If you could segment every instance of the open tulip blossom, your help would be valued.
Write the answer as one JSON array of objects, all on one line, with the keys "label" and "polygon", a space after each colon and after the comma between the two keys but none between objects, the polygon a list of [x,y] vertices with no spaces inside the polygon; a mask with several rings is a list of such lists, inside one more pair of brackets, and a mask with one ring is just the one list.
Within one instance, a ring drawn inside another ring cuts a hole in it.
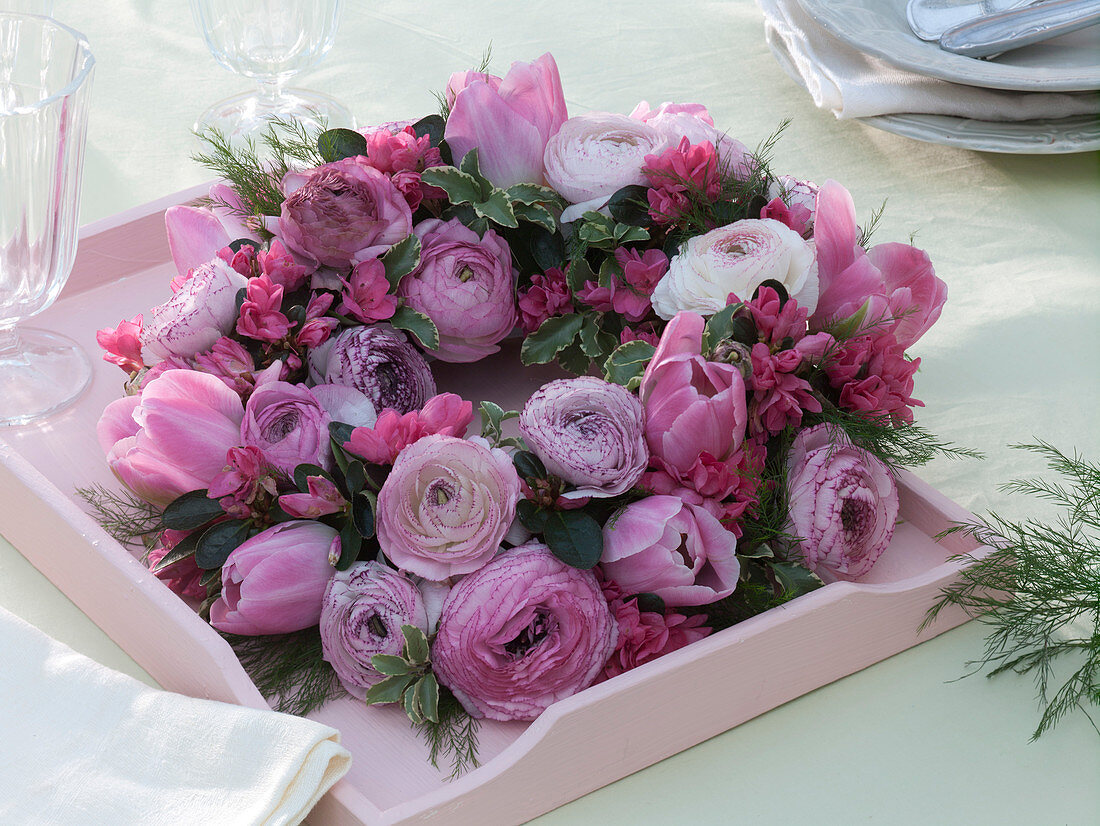
[{"label": "open tulip blossom", "polygon": [[[775,173],[697,103],[638,104],[630,113],[568,113],[556,63],[549,54],[497,76],[483,69],[453,74],[444,94],[446,114],[310,136],[274,125],[265,159],[246,149],[210,156],[219,181],[206,206],[177,207],[165,215],[177,273],[161,305],[98,332],[105,359],[124,370],[126,395],[105,408],[97,432],[108,465],[139,506],[156,515],[147,561],[155,574],[233,641],[264,652],[260,689],[300,714],[345,691],[364,704],[398,703],[414,724],[431,729],[462,719],[533,720],[555,703],[838,578],[859,581],[890,548],[899,506],[895,470],[933,441],[913,424],[915,360],[907,352],[938,318],[947,293],[925,253],[905,243],[869,244],[844,187]],[[494,375],[539,364],[547,377],[517,412],[436,389],[465,364],[487,360]],[[518,365],[507,362],[511,336],[520,337]]]}]

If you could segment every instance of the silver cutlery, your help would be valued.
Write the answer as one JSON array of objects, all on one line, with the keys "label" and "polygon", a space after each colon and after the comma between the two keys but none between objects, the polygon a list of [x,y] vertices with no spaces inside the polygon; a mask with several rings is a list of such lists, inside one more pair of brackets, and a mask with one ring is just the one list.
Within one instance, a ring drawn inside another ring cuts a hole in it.
[{"label": "silver cutlery", "polygon": [[914,33],[923,40],[938,41],[945,32],[958,25],[991,15],[1034,4],[1037,0],[973,0],[969,2],[957,0],[909,0],[906,9],[907,20]]},{"label": "silver cutlery", "polygon": [[973,58],[988,57],[1036,43],[1100,23],[1100,0],[1047,0],[1042,3],[1004,11],[959,24],[946,31],[939,39],[940,47],[947,51]]}]

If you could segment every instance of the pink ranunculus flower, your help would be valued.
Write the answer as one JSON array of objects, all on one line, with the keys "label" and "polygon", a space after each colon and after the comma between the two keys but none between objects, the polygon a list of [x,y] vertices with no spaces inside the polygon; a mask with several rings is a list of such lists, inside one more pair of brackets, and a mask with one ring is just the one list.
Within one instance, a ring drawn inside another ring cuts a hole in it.
[{"label": "pink ranunculus flower", "polygon": [[421,410],[408,412],[403,415],[392,409],[384,409],[372,426],[355,428],[342,447],[371,463],[391,466],[401,451],[425,436],[436,434],[463,438],[473,417],[472,403],[454,394],[444,392],[429,399]]},{"label": "pink ranunculus flower", "polygon": [[402,413],[421,408],[436,391],[435,380],[424,357],[408,340],[404,333],[383,325],[353,327],[346,329],[327,345],[321,363],[311,364],[311,376],[315,365],[319,374],[318,380],[355,388],[367,396],[378,411],[390,408]]},{"label": "pink ranunculus flower", "polygon": [[105,351],[103,359],[120,367],[130,373],[138,372],[145,367],[141,351],[142,325],[142,315],[138,314],[130,321],[122,320],[116,328],[104,328],[97,331],[96,340],[100,347]]},{"label": "pink ranunculus flower", "polygon": [[148,363],[171,357],[187,358],[212,347],[220,338],[233,330],[237,319],[236,297],[239,290],[247,286],[248,280],[219,258],[215,258],[195,269],[168,301],[153,308],[149,313],[142,331],[142,347]]},{"label": "pink ranunculus flower", "polygon": [[616,624],[594,574],[564,565],[542,543],[530,542],[503,553],[487,565],[461,580],[447,597],[432,650],[433,670],[441,684],[449,688],[472,717],[502,720],[533,720],[552,703],[570,696],[592,684],[615,648],[618,633]]},{"label": "pink ranunculus flower", "polygon": [[544,183],[544,152],[548,141],[567,119],[567,109],[556,64],[552,56],[548,53],[530,63],[515,62],[502,80],[472,72],[452,77],[448,87],[448,97],[452,102],[444,136],[457,164],[471,149],[477,147],[481,173],[497,187],[506,188],[518,183]]},{"label": "pink ranunculus flower", "polygon": [[639,386],[639,397],[646,410],[646,436],[651,454],[680,474],[689,474],[702,453],[722,462],[733,456],[742,444],[748,419],[745,382],[737,366],[708,360],[701,354],[704,319],[696,313],[678,313],[666,327]]},{"label": "pink ranunculus flower", "polygon": [[389,293],[390,286],[385,274],[385,269],[380,259],[369,259],[356,265],[352,272],[349,280],[341,279],[344,289],[338,312],[348,315],[365,324],[386,320],[393,316],[397,308],[397,297]]},{"label": "pink ranunculus flower", "polygon": [[898,493],[893,474],[887,466],[867,451],[852,444],[844,432],[825,423],[798,432],[787,459],[788,478],[789,522],[786,531],[799,538],[794,547],[807,566],[820,576],[837,579],[858,579],[869,572],[891,541],[899,511]]},{"label": "pink ranunculus flower", "polygon": [[439,333],[439,348],[432,353],[442,361],[463,363],[476,361],[499,350],[498,342],[505,338],[515,325],[517,314],[515,300],[516,277],[508,244],[491,229],[481,237],[456,218],[446,222],[435,218],[423,221],[414,229],[422,244],[421,259],[417,268],[399,282],[399,292],[409,307],[428,316],[435,324]]},{"label": "pink ranunculus flower", "polygon": [[318,521],[291,521],[278,524],[250,538],[232,551],[221,569],[222,592],[210,608],[210,624],[222,632],[250,636],[287,633],[315,626],[321,618],[322,600],[340,554],[340,538],[336,530]]},{"label": "pink ranunculus flower", "polygon": [[818,279],[814,248],[784,224],[772,219],[744,219],[690,238],[671,261],[666,275],[655,288],[652,298],[653,307],[660,318],[671,319],[677,312],[688,311],[709,315],[724,309],[730,292],[747,301],[765,280],[774,280],[783,285],[789,296],[812,312],[818,301]]},{"label": "pink ranunculus flower", "polygon": [[908,245],[892,243],[877,246],[867,253],[859,243],[860,231],[856,224],[854,203],[844,187],[830,179],[821,188],[817,197],[814,236],[820,284],[820,300],[810,319],[811,329],[826,329],[837,322],[856,317],[862,329],[872,334],[893,333],[903,350],[915,343],[938,318],[947,297],[946,284],[936,276],[927,255],[922,251]]},{"label": "pink ranunculus flower", "polygon": [[282,184],[285,197],[278,223],[278,235],[289,250],[322,266],[345,269],[360,261],[377,256],[409,235],[412,230],[411,211],[404,197],[387,176],[368,164],[365,158],[353,157],[327,164],[305,172],[290,172],[284,178]]},{"label": "pink ranunculus flower", "polygon": [[344,688],[358,699],[365,699],[367,689],[386,677],[372,666],[372,658],[376,655],[400,656],[405,642],[401,625],[416,626],[427,635],[430,631],[425,603],[420,592],[409,578],[377,561],[355,562],[346,570],[335,574],[329,582],[323,596],[319,626],[322,643],[323,659],[331,664]]},{"label": "pink ranunculus flower", "polygon": [[570,118],[547,144],[544,158],[547,182],[573,205],[566,209],[561,219],[564,224],[576,220],[586,211],[597,210],[605,206],[616,191],[626,186],[646,184],[644,169],[646,155],[656,155],[665,149],[669,142],[666,137],[644,122],[618,114],[592,112]]},{"label": "pink ranunculus flower", "polygon": [[332,457],[328,427],[332,419],[310,388],[281,381],[274,381],[257,388],[249,398],[240,428],[241,443],[261,449],[272,466],[290,476],[299,464],[308,463],[331,469]]},{"label": "pink ranunculus flower", "polygon": [[137,495],[155,504],[166,505],[185,492],[206,488],[225,466],[227,451],[240,444],[240,426],[244,413],[240,397],[216,377],[191,370],[168,370],[145,386],[140,396],[130,396],[111,402],[104,411],[97,426],[98,439],[107,456],[107,463],[118,478]]},{"label": "pink ranunculus flower", "polygon": [[549,382],[531,396],[520,415],[519,428],[528,446],[539,458],[550,473],[575,486],[576,490],[562,495],[566,499],[616,496],[631,489],[644,471],[649,458],[645,440],[645,413],[637,398],[623,387],[594,377],[583,376]]},{"label": "pink ranunculus flower", "polygon": [[690,606],[708,604],[733,594],[740,572],[740,566],[736,556],[737,538],[705,508],[685,503],[676,496],[655,495],[635,502],[613,514],[604,527],[604,550],[600,565],[605,574],[629,594],[654,593],[670,606]]},{"label": "pink ranunculus flower", "polygon": [[521,485],[511,459],[504,451],[462,439],[438,434],[425,436],[400,452],[377,498],[377,535],[382,550],[395,566],[435,581],[477,570],[495,555],[513,519]]}]

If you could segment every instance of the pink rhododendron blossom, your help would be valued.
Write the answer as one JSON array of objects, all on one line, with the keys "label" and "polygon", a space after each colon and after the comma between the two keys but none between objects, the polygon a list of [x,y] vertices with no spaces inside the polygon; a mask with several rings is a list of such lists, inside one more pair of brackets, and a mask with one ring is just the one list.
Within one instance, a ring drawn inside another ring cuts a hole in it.
[{"label": "pink rhododendron blossom", "polygon": [[147,565],[154,575],[178,595],[186,599],[201,601],[207,597],[207,587],[200,582],[206,572],[196,566],[193,554],[158,569],[161,560],[186,536],[188,532],[166,530],[162,532],[160,542],[157,547],[149,551],[147,558]]},{"label": "pink rhododendron blossom", "polygon": [[753,433],[765,432],[773,435],[781,432],[787,425],[796,427],[801,424],[803,412],[821,412],[821,404],[814,395],[809,382],[794,373],[803,363],[803,354],[794,349],[772,353],[766,343],[756,343],[751,350],[753,403],[751,413]]},{"label": "pink rhododendron blossom", "polygon": [[622,588],[612,581],[604,579],[600,584],[618,628],[618,638],[615,649],[595,682],[601,682],[705,637],[711,633],[711,628],[702,626],[706,621],[705,615],[699,614],[689,617],[668,609],[662,613],[640,610],[635,596],[624,594]]},{"label": "pink rhododendron blossom", "polygon": [[221,570],[222,591],[210,609],[210,624],[220,631],[249,636],[288,633],[317,625],[320,619],[324,593],[335,572],[334,561],[339,559],[340,539],[336,530],[318,521],[291,521],[278,524],[247,540],[231,552]]},{"label": "pink rhododendron blossom", "polygon": [[666,137],[669,144],[675,146],[685,137],[692,145],[708,142],[715,148],[720,168],[724,174],[746,179],[751,172],[752,159],[746,146],[715,127],[713,119],[703,105],[695,103],[675,103],[665,102],[654,109],[643,99],[630,114],[631,117],[642,121]]},{"label": "pink rhododendron blossom", "polygon": [[341,683],[348,692],[359,699],[365,699],[367,689],[386,677],[372,666],[372,658],[377,655],[401,656],[405,641],[401,626],[414,625],[427,635],[430,631],[425,603],[417,587],[405,576],[376,561],[354,562],[347,570],[336,572],[327,585],[322,601],[319,627],[322,643],[323,658],[332,665]]},{"label": "pink rhododendron blossom", "polygon": [[550,473],[575,486],[576,490],[562,494],[565,499],[585,497],[603,498],[618,495],[631,489],[646,467],[649,456],[645,440],[645,413],[637,398],[623,387],[594,377],[583,376],[549,382],[531,396],[520,415],[519,428],[530,450],[536,454]]},{"label": "pink rhododendron blossom", "polygon": [[411,211],[404,197],[387,176],[368,164],[365,158],[353,156],[304,172],[290,172],[284,177],[282,185],[285,198],[278,223],[278,235],[289,250],[322,266],[344,269],[360,261],[377,256],[409,235],[412,229]]},{"label": "pink rhododendron blossom", "polygon": [[717,199],[719,191],[719,177],[718,162],[714,147],[709,141],[693,145],[685,136],[676,146],[668,148],[660,154],[646,156],[644,171],[649,187],[646,194],[649,204],[649,216],[659,224],[676,222],[686,214],[693,205],[701,201],[713,202]]},{"label": "pink rhododendron blossom", "polygon": [[279,498],[279,506],[291,517],[304,519],[316,519],[321,516],[339,512],[344,509],[347,503],[333,482],[321,476],[306,476],[307,493],[282,494]]},{"label": "pink rhododendron blossom", "polygon": [[208,496],[213,499],[219,499],[225,512],[235,515],[246,516],[251,514],[248,508],[263,490],[274,495],[275,485],[269,474],[269,464],[262,451],[252,446],[230,448],[226,455],[226,463],[222,471],[211,480],[208,489]]},{"label": "pink rhododendron blossom", "polygon": [[521,485],[510,458],[504,451],[462,439],[437,434],[425,436],[400,452],[378,495],[377,533],[382,552],[399,568],[435,581],[477,570],[495,555],[514,517]]},{"label": "pink rhododendron blossom", "polygon": [[688,606],[708,604],[733,594],[741,568],[736,556],[737,538],[704,508],[684,502],[674,496],[655,495],[632,503],[613,514],[603,528],[604,549],[600,564],[605,574],[622,588],[624,593],[654,593],[670,606]]},{"label": "pink rhododendron blossom", "polygon": [[142,330],[142,348],[148,362],[171,357],[186,358],[211,347],[218,339],[232,331],[237,319],[236,295],[239,289],[247,285],[248,280],[220,259],[216,258],[197,268],[168,301],[153,308],[148,314]]},{"label": "pink rhododendron blossom", "polygon": [[268,250],[260,250],[257,254],[257,260],[261,273],[266,276],[274,283],[283,286],[285,291],[292,292],[302,286],[313,270],[308,266],[301,264],[286,249],[277,238],[272,240]]},{"label": "pink rhododendron blossom", "polygon": [[593,682],[616,647],[618,628],[594,573],[566,566],[541,543],[531,542],[505,552],[459,582],[448,595],[431,652],[433,669],[441,684],[449,688],[472,717],[503,720],[533,720],[551,704],[574,694]]},{"label": "pink rhododendron blossom", "polygon": [[551,317],[573,312],[572,296],[564,273],[559,268],[552,268],[541,274],[533,274],[529,287],[518,296],[517,304],[521,315],[520,322],[525,333],[530,334],[539,328],[544,321]]},{"label": "pink rhododendron blossom", "polygon": [[620,343],[626,343],[630,341],[639,340],[644,341],[655,347],[659,344],[659,335],[651,329],[651,325],[644,325],[640,327],[633,327],[625,326],[620,334]]},{"label": "pink rhododendron blossom", "polygon": [[338,309],[340,313],[348,315],[365,324],[388,319],[392,317],[397,307],[397,297],[389,293],[390,286],[385,274],[385,268],[380,259],[369,259],[356,265],[352,272],[349,280],[341,279],[344,289],[341,303]]},{"label": "pink rhododendron blossom", "polygon": [[187,370],[168,370],[145,386],[140,396],[123,397],[107,406],[97,426],[97,435],[113,473],[131,490],[151,503],[166,505],[185,492],[206,488],[224,467],[227,450],[240,444],[240,426],[244,413],[240,397],[214,376]]},{"label": "pink rhododendron blossom", "polygon": [[281,311],[283,287],[275,283],[265,274],[249,280],[246,290],[246,298],[241,307],[236,325],[237,332],[243,336],[271,343],[281,340],[288,334],[291,325],[289,320]]},{"label": "pink rhododendron blossom", "polygon": [[353,430],[349,439],[342,447],[371,463],[390,466],[402,450],[425,436],[436,434],[463,438],[473,417],[472,403],[454,394],[444,392],[429,399],[421,410],[409,412],[403,415],[392,409],[383,410],[372,427],[359,427]]},{"label": "pink rhododendron blossom", "polygon": [[257,254],[256,247],[250,244],[244,244],[234,251],[231,247],[227,246],[220,249],[216,252],[217,257],[224,261],[237,272],[249,278],[255,276],[254,267]]},{"label": "pink rhododendron blossom", "polygon": [[614,252],[614,258],[622,269],[624,282],[636,291],[647,296],[651,294],[668,269],[668,257],[659,249],[649,249],[640,253],[634,249],[619,247]]},{"label": "pink rhododendron blossom", "polygon": [[665,328],[655,353],[643,375],[638,395],[646,410],[646,437],[651,453],[680,475],[688,474],[704,452],[720,462],[733,457],[744,439],[747,415],[745,382],[739,369],[733,365],[708,360],[701,354],[704,319],[693,313],[679,313]]},{"label": "pink rhododendron blossom", "polygon": [[888,415],[896,424],[913,422],[912,406],[923,406],[922,402],[912,397],[914,375],[920,364],[920,359],[908,360],[893,335],[887,333],[876,336],[862,336],[846,340],[824,364],[832,388],[840,390],[840,407],[874,417]]},{"label": "pink rhododendron blossom", "polygon": [[95,340],[105,351],[103,359],[120,367],[124,370],[131,373],[139,371],[145,367],[141,351],[142,327],[142,315],[138,314],[130,321],[122,320],[116,328],[104,328],[97,331]]},{"label": "pink rhododendron blossom", "polygon": [[385,128],[380,128],[366,134],[368,160],[373,167],[384,173],[391,174],[402,172],[421,172],[428,168],[443,165],[439,149],[431,145],[431,140],[428,135],[418,136],[411,125],[395,132]]},{"label": "pink rhododendron blossom", "polygon": [[843,579],[856,579],[868,573],[891,541],[899,511],[898,491],[892,473],[879,459],[853,444],[840,429],[824,424],[801,430],[795,438],[787,460],[788,474],[789,523],[786,530],[800,539],[794,546],[809,567],[821,576]]},{"label": "pink rhododendron blossom", "polygon": [[447,95],[454,94],[444,136],[457,164],[471,149],[477,147],[481,173],[497,187],[506,188],[518,183],[544,183],[544,153],[548,140],[557,133],[568,116],[557,65],[548,52],[532,63],[515,62],[502,80],[472,72],[452,76]]},{"label": "pink rhododendron blossom", "polygon": [[258,387],[248,399],[240,429],[240,442],[260,449],[271,465],[290,476],[299,464],[308,463],[331,469],[332,461],[328,425],[332,419],[313,393],[306,386],[277,381]]},{"label": "pink rhododendron blossom", "polygon": [[516,275],[507,243],[490,228],[480,237],[457,219],[447,221],[428,219],[417,225],[415,232],[422,242],[420,263],[414,271],[402,279],[398,288],[408,307],[428,316],[435,324],[439,333],[439,347],[432,353],[442,361],[463,363],[475,361],[500,350],[498,344],[514,327],[517,316],[515,298]]}]

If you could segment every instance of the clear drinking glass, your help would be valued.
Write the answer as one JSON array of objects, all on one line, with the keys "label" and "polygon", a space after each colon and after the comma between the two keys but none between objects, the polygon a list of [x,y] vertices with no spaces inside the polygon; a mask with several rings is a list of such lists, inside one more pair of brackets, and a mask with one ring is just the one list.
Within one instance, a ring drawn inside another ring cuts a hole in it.
[{"label": "clear drinking glass", "polygon": [[17,322],[41,312],[57,298],[71,270],[77,246],[77,222],[91,82],[95,62],[86,40],[81,34],[47,17],[0,12],[0,425],[23,424],[67,406],[88,384],[91,373],[88,356],[73,340],[48,331],[15,328]]},{"label": "clear drinking glass", "polygon": [[214,127],[234,141],[256,136],[265,130],[270,119],[279,118],[300,121],[311,127],[320,126],[322,120],[329,126],[354,126],[350,113],[341,103],[326,95],[301,89],[285,89],[284,85],[289,78],[319,62],[332,46],[343,0],[191,0],[193,15],[211,53],[220,64],[231,71],[255,79],[259,85],[258,91],[232,97],[215,104],[200,116],[195,128]]}]

